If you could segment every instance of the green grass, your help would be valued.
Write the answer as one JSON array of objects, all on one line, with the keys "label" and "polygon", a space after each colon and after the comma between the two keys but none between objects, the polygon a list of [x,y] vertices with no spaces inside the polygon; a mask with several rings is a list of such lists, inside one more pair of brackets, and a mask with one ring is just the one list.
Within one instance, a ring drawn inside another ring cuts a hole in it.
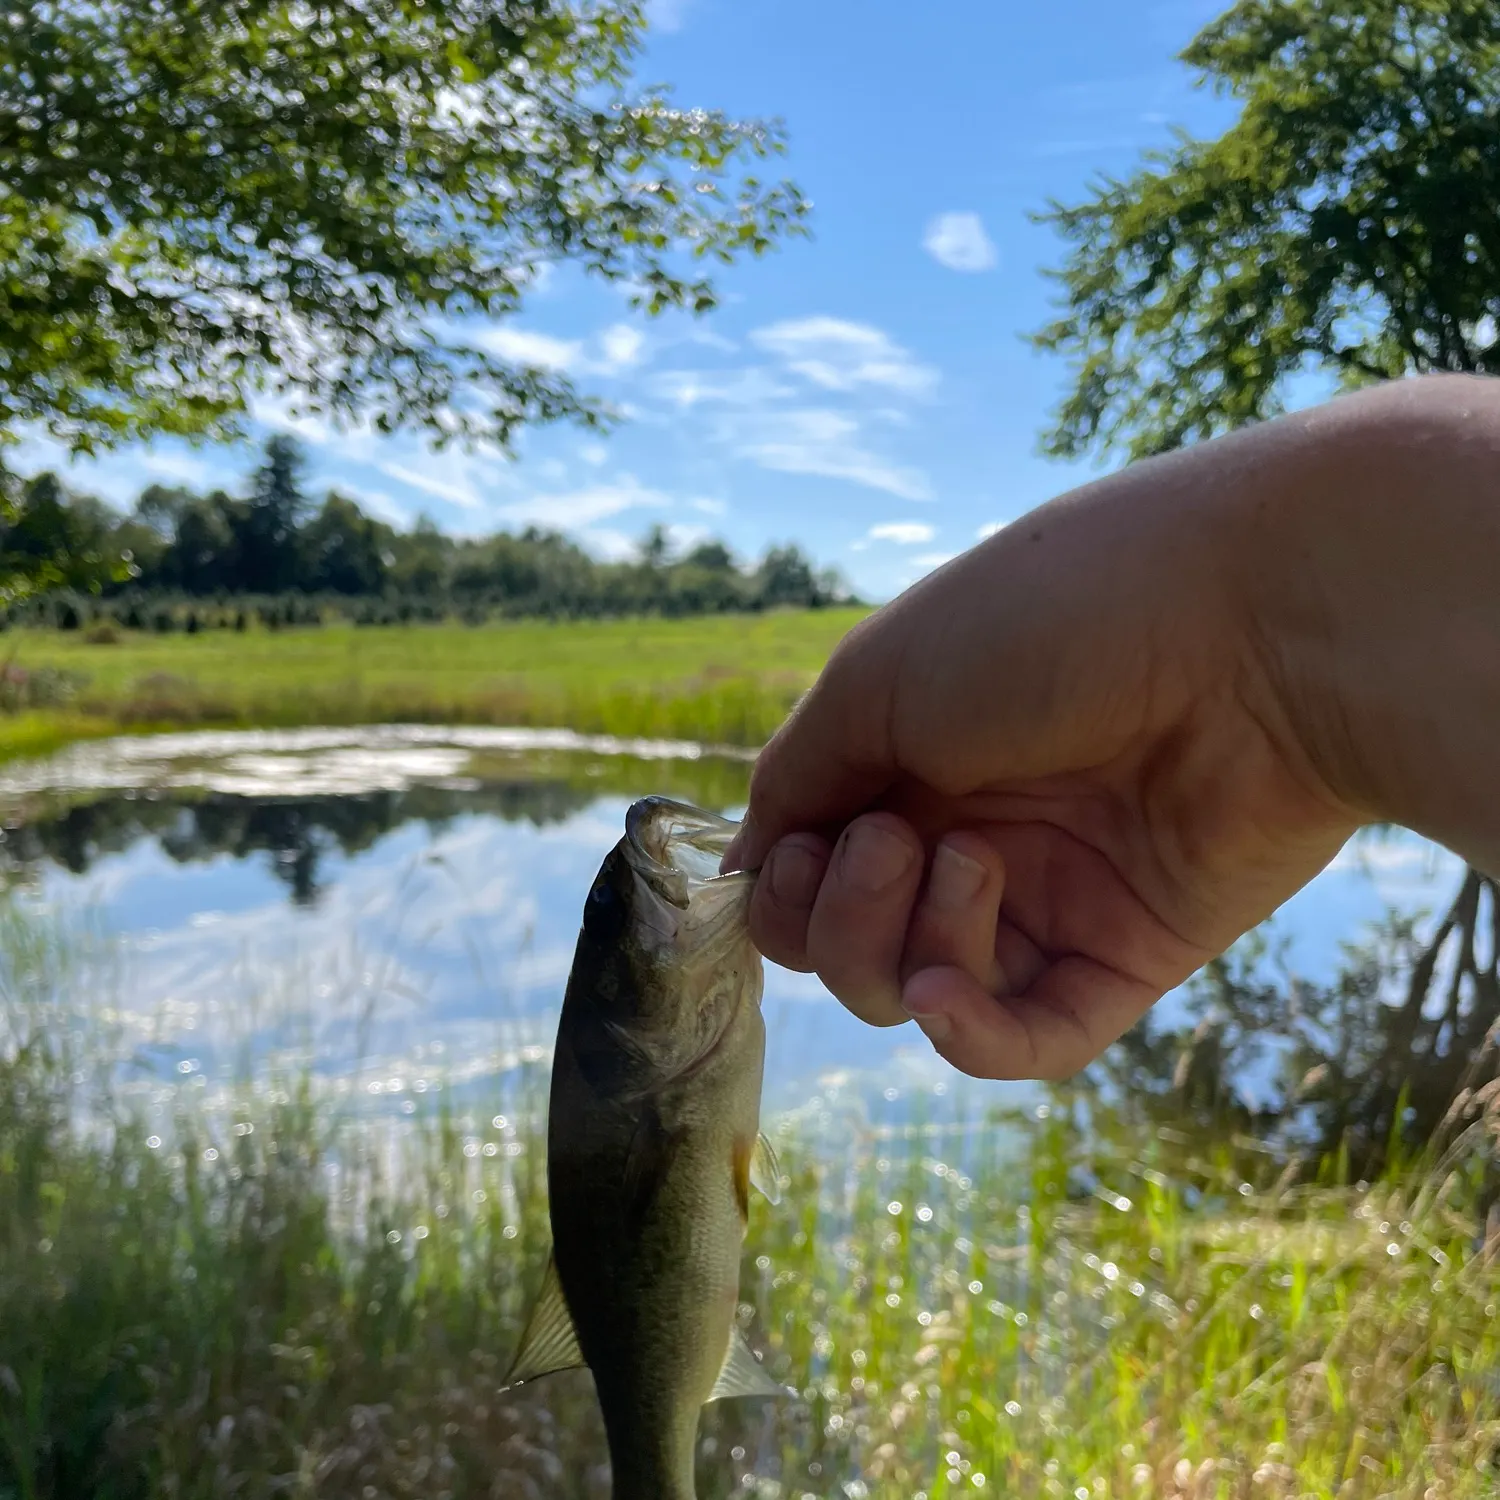
[{"label": "green grass", "polygon": [[[1032,1497],[1494,1496],[1500,1419],[1500,1260],[1485,1252],[1474,1184],[1499,1122],[1496,1097],[1470,1100],[1447,1156],[1369,1187],[1302,1170],[1247,1141],[1210,1142],[1052,1114],[1006,1127],[980,1120],[959,1140],[895,1115],[832,1147],[795,1128],[782,1129],[783,1204],[755,1203],[742,1276],[743,1317],[772,1370],[802,1393],[798,1403],[724,1403],[705,1414],[698,1471],[702,1499]],[[541,1069],[511,1073],[487,1099],[414,1092],[411,1118],[331,1109],[305,1079],[187,1082],[122,1093],[65,998],[76,991],[66,952],[9,915],[0,932],[0,1247],[0,1497],[11,1500],[128,1500],[290,1496],[336,1500],[603,1497],[608,1495],[598,1418],[582,1371],[503,1396],[496,1391],[546,1252]]]},{"label": "green grass", "polygon": [[317,629],[157,635],[123,632],[112,643],[91,643],[83,633],[15,630],[0,640],[0,656],[25,671],[50,668],[74,675],[79,684],[65,703],[0,717],[0,756],[44,753],[70,740],[102,734],[196,726],[273,727],[401,722],[536,725],[629,736],[673,737],[753,747],[767,739],[861,611],[846,609],[684,619],[419,625],[367,628],[336,624]]}]

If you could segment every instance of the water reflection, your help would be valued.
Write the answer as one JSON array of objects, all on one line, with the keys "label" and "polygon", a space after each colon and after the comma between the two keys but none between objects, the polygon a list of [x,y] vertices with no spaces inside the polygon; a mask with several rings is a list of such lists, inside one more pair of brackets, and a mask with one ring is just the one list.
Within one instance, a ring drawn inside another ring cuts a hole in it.
[{"label": "water reflection", "polygon": [[[0,856],[11,878],[74,925],[87,924],[97,976],[79,990],[118,1030],[148,1080],[184,1073],[210,1081],[250,1070],[310,1068],[328,1089],[371,1107],[405,1107],[429,1087],[474,1088],[549,1051],[585,893],[633,798],[653,790],[733,813],[744,802],[746,763],[657,745],[522,746],[465,730],[458,745],[375,730],[366,742],[342,731],[269,736],[181,736],[90,748],[0,781],[9,816]],[[844,1128],[889,1086],[906,1093],[948,1086],[954,1076],[914,1031],[873,1032],[847,1017],[812,977],[769,968],[767,978],[767,1096],[771,1107],[816,1103],[815,1121]]]},{"label": "water reflection", "polygon": [[208,864],[224,856],[240,861],[264,855],[269,872],[286,886],[295,905],[311,906],[325,886],[323,866],[331,856],[347,862],[402,826],[417,822],[435,837],[464,817],[488,817],[541,829],[568,820],[597,800],[594,788],[541,778],[491,784],[419,784],[401,791],[381,790],[335,795],[248,796],[209,792],[194,800],[163,793],[106,795],[7,829],[3,851],[5,867],[13,873],[31,873],[47,861],[76,876],[86,876],[95,865],[150,840],[176,864]]},{"label": "water reflection", "polygon": [[[629,800],[656,791],[733,813],[746,797],[748,763],[691,746],[496,729],[383,728],[170,736],[79,747],[48,763],[8,768],[0,776],[0,865],[39,901],[94,929],[99,976],[80,991],[120,1027],[123,1041],[157,1073],[190,1064],[202,1074],[281,1065],[312,1068],[332,1086],[353,1091],[398,1079],[485,1078],[548,1050],[584,895],[599,861],[618,836]],[[960,1082],[910,1028],[874,1032],[849,1019],[813,978],[770,968],[767,979],[768,1101],[786,1107],[835,1096],[859,1109],[886,1087],[923,1091]],[[1282,911],[1280,925],[1300,972],[1316,976],[1337,962],[1340,943],[1392,898],[1410,906],[1450,874],[1425,845],[1409,840],[1350,855]],[[981,1085],[985,1100],[1023,1092]]]}]

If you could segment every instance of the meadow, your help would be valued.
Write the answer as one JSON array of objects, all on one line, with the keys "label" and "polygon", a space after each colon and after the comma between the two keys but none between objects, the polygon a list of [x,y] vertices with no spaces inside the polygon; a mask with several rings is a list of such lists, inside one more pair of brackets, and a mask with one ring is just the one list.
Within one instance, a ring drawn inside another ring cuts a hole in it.
[{"label": "meadow", "polygon": [[318,628],[155,634],[110,629],[100,632],[12,629],[0,641],[0,757],[46,753],[74,739],[187,727],[279,727],[407,722],[544,726],[618,735],[692,739],[740,747],[763,744],[863,610],[829,609],[671,619],[416,624],[364,627],[335,622]]},{"label": "meadow", "polygon": [[[1500,1269],[1478,1191],[1500,1117],[1495,1088],[1458,1103],[1441,1149],[1372,1183],[1350,1183],[1339,1161],[1298,1161],[1246,1137],[1215,1140],[1084,1111],[1062,1098],[1019,1119],[987,1115],[979,1104],[940,1125],[899,1099],[871,1117],[830,1093],[773,1126],[784,1169],[780,1207],[755,1199],[743,1265],[741,1322],[792,1400],[724,1403],[706,1411],[698,1467],[702,1500],[946,1500],[954,1495],[1215,1497],[1400,1496],[1434,1500],[1495,1494],[1500,1420]],[[608,1474],[588,1374],[578,1371],[505,1394],[498,1389],[547,1252],[543,1148],[544,1064],[519,1067],[476,1092],[411,1078],[388,1081],[378,1104],[305,1075],[144,1076],[112,1051],[65,944],[9,906],[0,913],[0,1490],[5,1500],[316,1496],[323,1500],[607,1500]]]}]

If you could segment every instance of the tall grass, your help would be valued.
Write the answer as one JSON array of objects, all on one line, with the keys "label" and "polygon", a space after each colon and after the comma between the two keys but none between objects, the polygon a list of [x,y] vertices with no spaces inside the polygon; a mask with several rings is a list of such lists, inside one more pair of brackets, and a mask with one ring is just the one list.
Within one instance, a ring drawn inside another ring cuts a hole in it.
[{"label": "tall grass", "polygon": [[126,632],[110,643],[92,643],[77,632],[12,630],[0,645],[11,671],[59,673],[72,687],[65,701],[0,716],[0,755],[39,753],[71,739],[105,732],[199,726],[278,727],[403,722],[549,726],[628,736],[665,736],[744,746],[759,745],[771,734],[861,611],[842,609],[696,619],[413,625],[358,629],[341,623],[316,629],[159,636]]},{"label": "tall grass", "polygon": [[[1023,1121],[975,1118],[962,1136],[928,1127],[900,1101],[835,1145],[794,1124],[782,1128],[783,1204],[753,1208],[740,1312],[771,1370],[801,1393],[795,1403],[727,1403],[706,1413],[698,1467],[702,1496],[938,1498],[986,1491],[1027,1496],[1493,1496],[1500,1420],[1500,1266],[1486,1243],[1475,1188],[1498,1125],[1495,1093],[1465,1101],[1445,1155],[1371,1185],[1341,1183],[1337,1166],[1282,1161],[1251,1140],[1214,1142],[1078,1119],[1057,1105]],[[546,1253],[541,1070],[525,1067],[494,1083],[491,1098],[411,1092],[412,1115],[338,1114],[300,1077],[119,1087],[120,1069],[68,1009],[68,954],[7,917],[0,977],[8,1028],[0,1055],[0,1495],[9,1500],[142,1500],[146,1497],[605,1497],[608,1471],[587,1375],[579,1371],[503,1396],[497,1388]]]}]

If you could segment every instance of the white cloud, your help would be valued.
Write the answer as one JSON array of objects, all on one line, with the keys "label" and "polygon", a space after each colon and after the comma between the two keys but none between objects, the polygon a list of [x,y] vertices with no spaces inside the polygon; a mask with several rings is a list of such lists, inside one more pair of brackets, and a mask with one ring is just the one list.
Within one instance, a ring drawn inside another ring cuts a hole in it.
[{"label": "white cloud", "polygon": [[978,214],[971,212],[947,212],[929,222],[922,242],[925,249],[941,264],[951,270],[962,272],[981,272],[994,269],[998,264],[998,252],[988,236]]},{"label": "white cloud", "polygon": [[624,475],[615,483],[594,485],[568,492],[538,494],[497,507],[498,519],[517,524],[532,524],[559,529],[588,527],[594,522],[637,508],[665,508],[671,505],[671,496],[643,485],[633,475]]},{"label": "white cloud", "polygon": [[704,525],[695,523],[670,523],[666,529],[669,544],[674,552],[681,554],[710,539],[712,534],[710,528]]},{"label": "white cloud", "polygon": [[916,555],[912,560],[923,568],[934,569],[952,560],[958,554],[950,552],[933,552]]},{"label": "white cloud", "polygon": [[936,531],[931,524],[917,522],[894,522],[877,524],[871,527],[868,533],[869,539],[889,541],[902,546],[919,544],[932,541]]},{"label": "white cloud", "polygon": [[936,383],[936,371],[919,363],[880,328],[821,315],[779,322],[757,330],[750,337],[756,345],[780,357],[790,370],[824,389],[844,392],[863,386],[883,387],[907,394],[925,393]]},{"label": "white cloud", "polygon": [[595,443],[584,446],[580,451],[580,457],[583,462],[593,467],[599,467],[607,461],[608,451],[604,444]]},{"label": "white cloud", "polygon": [[1008,522],[997,522],[984,523],[976,529],[976,538],[982,541],[1004,529]]},{"label": "white cloud", "polygon": [[[590,340],[563,338],[533,330],[520,329],[505,325],[482,327],[472,335],[476,343],[502,358],[517,364],[559,371],[607,376],[617,375],[641,363],[646,345],[645,335],[630,323],[616,322],[605,327]],[[598,349],[590,353],[590,342]]]},{"label": "white cloud", "polygon": [[404,528],[409,525],[413,518],[410,507],[398,501],[389,493],[360,486],[358,492],[359,503],[366,512],[398,528]]},{"label": "white cloud", "polygon": [[735,420],[728,434],[734,453],[770,470],[845,479],[907,500],[918,501],[932,498],[930,485],[921,470],[893,464],[858,445],[858,424],[852,417],[824,409],[796,409],[782,412],[769,412],[752,421]]},{"label": "white cloud", "polygon": [[794,389],[777,381],[764,370],[752,367],[722,375],[685,369],[662,371],[653,382],[656,392],[672,404],[685,409],[702,404],[713,404],[748,408],[768,405],[778,399],[795,395]]},{"label": "white cloud", "polygon": [[627,561],[639,555],[638,540],[619,530],[607,528],[588,528],[579,533],[578,540],[587,550],[602,561],[611,562]]},{"label": "white cloud", "polygon": [[379,471],[401,483],[465,509],[480,509],[485,501],[469,479],[461,477],[449,479],[391,462],[382,462],[377,465]]},{"label": "white cloud", "polygon": [[599,337],[603,355],[601,373],[616,373],[639,363],[645,343],[644,335],[637,329],[626,323],[616,323],[603,330]]},{"label": "white cloud", "polygon": [[576,364],[582,351],[580,341],[560,339],[540,332],[498,326],[483,329],[476,334],[475,340],[479,345],[502,358],[520,365],[563,370]]},{"label": "white cloud", "polygon": [[723,499],[704,497],[693,498],[689,503],[692,508],[702,513],[714,516],[723,516],[728,510],[727,504]]},{"label": "white cloud", "polygon": [[197,487],[204,487],[224,477],[223,466],[210,463],[207,459],[184,453],[149,453],[144,460],[143,466],[147,474],[161,481]]}]

